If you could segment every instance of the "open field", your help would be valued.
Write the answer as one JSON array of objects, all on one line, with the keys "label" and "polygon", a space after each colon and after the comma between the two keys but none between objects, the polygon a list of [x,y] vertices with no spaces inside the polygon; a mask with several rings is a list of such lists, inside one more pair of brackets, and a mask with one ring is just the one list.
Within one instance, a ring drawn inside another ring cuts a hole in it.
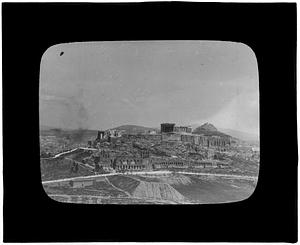
[{"label": "open field", "polygon": [[141,182],[137,180],[128,176],[122,176],[118,175],[116,176],[112,176],[108,177],[109,181],[115,186],[118,188],[122,189],[131,194],[132,194],[140,183]]},{"label": "open field", "polygon": [[[91,130],[65,130],[54,129],[41,131],[41,173],[43,185],[46,193],[56,200],[65,202],[86,203],[134,204],[163,203],[171,204],[176,203],[219,203],[243,200],[251,195],[255,189],[259,168],[259,155],[252,153],[250,146],[241,147],[237,145],[228,147],[226,152],[215,149],[208,149],[204,146],[178,141],[163,141],[156,135],[128,135],[124,135],[110,142],[104,141],[92,146],[92,148],[87,148],[87,141],[95,139],[97,131]],[[94,168],[94,161],[103,150],[110,155],[107,162],[111,164],[118,158],[139,157],[141,152],[148,152],[149,165],[151,168],[133,172],[125,171],[111,167],[101,168],[95,175]],[[160,165],[159,162],[181,162],[183,165]],[[74,162],[77,167],[75,172],[73,166]],[[214,153],[208,158],[210,152]]]},{"label": "open field", "polygon": [[62,158],[58,158],[56,159],[41,159],[41,166],[40,164],[41,169],[41,173],[42,181],[52,180],[70,177],[74,177],[81,176],[91,175],[93,172],[89,169],[80,165],[78,167],[78,172],[75,173],[71,171],[71,164],[72,164],[70,160]]},{"label": "open field", "polygon": [[173,187],[179,192],[189,199],[192,203],[218,203],[235,201],[239,201],[243,200],[247,198],[251,195],[255,188],[253,185],[253,181],[246,180],[228,179],[220,177],[213,178],[211,177],[200,177],[190,176],[191,182],[186,185],[178,184],[174,184]]},{"label": "open field", "polygon": [[[97,197],[100,200],[96,203],[105,203],[132,204],[137,203],[141,204],[152,203],[193,203],[197,204],[204,203],[220,203],[243,200],[249,197],[253,192],[257,183],[252,180],[230,178],[209,176],[189,176],[182,174],[172,174],[169,176],[150,176],[128,175],[124,176],[120,175],[110,176],[103,178],[95,178],[92,185],[80,188],[73,188],[67,185],[67,181],[64,186],[51,186],[44,183],[44,189],[48,195],[91,196]],[[79,198],[75,203],[80,203]],[[60,201],[61,198],[54,199]]]},{"label": "open field", "polygon": [[105,181],[95,181],[94,180],[93,185],[84,187],[85,188],[72,188],[72,187],[68,185],[62,186],[54,186],[44,185],[44,189],[48,195],[58,194],[71,195],[89,195],[93,196],[106,197],[106,198],[111,197],[126,197],[127,195],[111,186],[110,184]]}]

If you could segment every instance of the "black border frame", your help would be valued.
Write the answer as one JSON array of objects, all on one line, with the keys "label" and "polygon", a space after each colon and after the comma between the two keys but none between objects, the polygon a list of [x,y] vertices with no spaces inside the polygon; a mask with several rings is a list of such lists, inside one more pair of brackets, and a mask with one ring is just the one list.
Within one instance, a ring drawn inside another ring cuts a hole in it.
[{"label": "black border frame", "polygon": [[[209,3],[175,2],[148,2],[144,3],[2,3],[3,121],[4,236],[4,242],[54,242],[126,241],[247,242],[296,242],[298,238],[297,233],[297,171],[298,157],[297,153],[296,94],[296,3]],[[261,155],[260,174],[257,187],[253,195],[245,201],[227,204],[158,206],[130,205],[83,205],[59,203],[52,200],[44,193],[41,183],[39,164],[39,135],[38,102],[39,67],[41,57],[47,48],[57,43],[87,41],[104,41],[107,40],[217,40],[241,42],[252,48],[258,60],[260,87],[260,121]]]}]

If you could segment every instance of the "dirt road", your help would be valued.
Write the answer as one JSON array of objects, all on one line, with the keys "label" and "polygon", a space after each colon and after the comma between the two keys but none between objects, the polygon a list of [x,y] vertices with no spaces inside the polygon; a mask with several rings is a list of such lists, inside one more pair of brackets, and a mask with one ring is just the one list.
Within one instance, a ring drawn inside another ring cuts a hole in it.
[{"label": "dirt road", "polygon": [[[142,172],[120,173],[114,173],[102,174],[85,176],[81,176],[77,177],[60,179],[47,181],[43,181],[42,184],[54,183],[59,182],[74,180],[83,179],[88,179],[93,178],[110,176],[123,175],[162,175],[171,174],[174,172],[168,171],[144,171]],[[251,180],[256,180],[259,178],[257,177],[251,176],[235,175],[221,174],[205,173],[185,172],[176,172],[176,173],[188,175],[196,175],[205,176],[222,177]]]},{"label": "dirt road", "polygon": [[66,154],[73,152],[79,149],[87,150],[98,151],[98,149],[94,148],[78,147],[79,148],[75,148],[71,150],[59,153],[52,157],[44,158],[40,158],[43,159],[54,159]]}]

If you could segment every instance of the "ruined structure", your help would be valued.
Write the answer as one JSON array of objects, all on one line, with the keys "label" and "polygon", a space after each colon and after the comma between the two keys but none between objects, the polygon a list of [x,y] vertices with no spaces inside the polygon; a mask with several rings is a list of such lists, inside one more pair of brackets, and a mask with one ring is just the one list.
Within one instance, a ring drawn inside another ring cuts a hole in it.
[{"label": "ruined structure", "polygon": [[98,147],[98,143],[105,142],[115,142],[117,138],[121,137],[122,135],[122,131],[117,130],[113,129],[109,129],[104,131],[99,131],[97,132],[97,136],[95,140],[93,141],[88,141],[88,147],[94,147],[94,148]]},{"label": "ruined structure", "polygon": [[133,171],[150,170],[154,168],[185,168],[194,166],[199,168],[214,167],[222,166],[212,162],[222,160],[221,155],[215,156],[216,152],[220,153],[227,150],[230,145],[230,137],[226,137],[215,135],[193,134],[190,126],[175,126],[175,123],[161,123],[161,133],[152,135],[147,133],[141,134],[124,134],[119,138],[117,131],[113,130],[99,131],[98,133],[97,140],[101,140],[97,145],[99,151],[93,155],[92,160],[95,168],[95,172],[103,170],[112,171]]},{"label": "ruined structure", "polygon": [[218,148],[219,150],[223,150],[228,146],[230,146],[230,138],[223,137],[217,136],[208,136],[192,134],[181,134],[181,141],[184,142],[188,142],[194,144],[203,146],[209,148]]},{"label": "ruined structure", "polygon": [[170,159],[168,160],[158,161],[152,165],[157,169],[174,168],[187,168],[192,166],[196,168],[224,168],[228,167],[228,163],[219,161],[209,160],[211,161],[206,160],[202,161],[188,161],[179,159],[177,160]]},{"label": "ruined structure", "polygon": [[130,157],[128,158],[124,158],[120,157],[120,158],[115,159],[113,168],[117,170],[151,170],[152,168],[151,161],[148,159],[134,158]]},{"label": "ruined structure", "polygon": [[98,131],[97,137],[96,140],[99,141],[102,139],[104,139],[105,131]]},{"label": "ruined structure", "polygon": [[102,170],[107,170],[109,171],[113,169],[118,171],[129,170],[150,170],[152,169],[150,157],[150,154],[148,150],[142,150],[137,153],[133,154],[129,154],[124,152],[122,153],[117,151],[117,152],[106,150],[100,150],[92,157],[93,161],[94,167],[95,172],[98,172]]},{"label": "ruined structure", "polygon": [[175,130],[175,123],[162,123],[161,126],[161,140],[164,141],[180,141],[180,135],[176,134],[174,130]]},{"label": "ruined structure", "polygon": [[171,133],[162,133],[161,136],[161,140],[164,141],[181,141],[181,135],[173,132]]},{"label": "ruined structure", "polygon": [[192,128],[188,126],[177,126],[176,127],[174,123],[162,123],[161,126],[161,140],[164,141],[180,141],[185,143],[189,143],[206,147],[211,148],[209,147],[217,148],[222,151],[226,149],[226,147],[230,145],[230,138],[226,137],[216,136],[208,136],[196,134],[192,134]]},{"label": "ruined structure", "polygon": [[108,129],[110,130],[106,130],[105,133],[106,137],[117,138],[115,137],[120,137],[122,136],[122,132],[118,130],[114,129]]},{"label": "ruined structure", "polygon": [[192,133],[192,127],[188,126],[175,126],[174,129],[175,132],[184,133]]},{"label": "ruined structure", "polygon": [[162,123],[161,126],[161,133],[170,133],[174,132],[175,123]]},{"label": "ruined structure", "polygon": [[158,162],[154,164],[155,168],[159,168],[157,169],[164,168],[188,168],[188,164],[186,162],[180,161],[175,161],[171,160],[173,161],[164,161]]}]

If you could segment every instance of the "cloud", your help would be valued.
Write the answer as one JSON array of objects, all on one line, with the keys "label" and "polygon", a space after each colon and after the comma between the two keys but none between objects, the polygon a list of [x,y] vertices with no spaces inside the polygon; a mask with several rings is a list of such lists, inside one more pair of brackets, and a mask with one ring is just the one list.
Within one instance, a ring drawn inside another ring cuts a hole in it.
[{"label": "cloud", "polygon": [[216,127],[232,129],[254,134],[259,134],[259,100],[258,93],[253,92],[251,93],[244,93],[239,95],[235,97],[219,111],[210,117],[203,119],[199,120],[194,123],[201,124],[205,122],[209,122],[215,125]]}]

